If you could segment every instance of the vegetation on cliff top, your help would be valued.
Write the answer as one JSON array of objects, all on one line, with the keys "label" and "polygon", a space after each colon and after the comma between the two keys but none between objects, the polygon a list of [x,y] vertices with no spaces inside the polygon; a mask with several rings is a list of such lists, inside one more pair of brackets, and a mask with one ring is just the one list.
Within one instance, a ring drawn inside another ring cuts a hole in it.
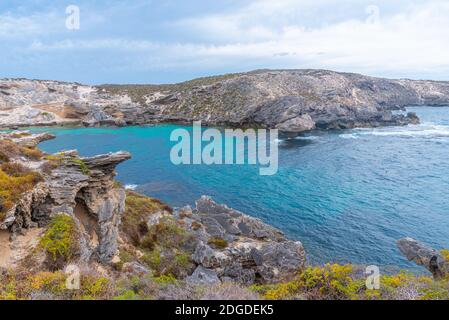
[{"label": "vegetation on cliff top", "polygon": [[173,209],[156,199],[144,196],[132,191],[128,190],[127,193],[125,205],[126,205],[126,210],[122,218],[122,222],[120,226],[121,230],[129,239],[135,245],[140,245],[142,239],[148,231],[147,222],[150,216],[158,212],[165,211],[171,213]]},{"label": "vegetation on cliff top", "polygon": [[[98,87],[100,90],[104,90],[108,93],[122,95],[127,94],[133,102],[138,103],[142,105],[146,105],[145,96],[157,92],[161,92],[180,91],[189,90],[195,87],[210,85],[224,80],[236,78],[237,77],[243,75],[243,73],[232,73],[223,75],[204,77],[195,79],[175,84],[146,85],[129,84],[131,85],[102,85]],[[247,74],[257,73],[261,71],[254,71]]]},{"label": "vegetation on cliff top", "polygon": [[6,162],[0,165],[0,219],[2,219],[8,210],[12,208],[20,199],[24,192],[31,190],[38,182],[42,181],[42,176],[38,173],[30,170],[18,163],[12,163]]},{"label": "vegetation on cliff top", "polygon": [[3,219],[7,211],[11,209],[20,199],[24,192],[31,190],[38,182],[42,181],[42,176],[37,172],[31,170],[15,160],[16,159],[20,158],[32,161],[39,160],[43,154],[38,148],[23,147],[16,144],[10,140],[2,139],[0,142],[0,220]]},{"label": "vegetation on cliff top", "polygon": [[444,300],[449,299],[449,279],[436,280],[427,276],[417,276],[410,273],[403,272],[393,275],[382,275],[380,278],[380,287],[378,290],[372,289],[368,289],[365,282],[366,278],[357,274],[353,265],[328,264],[324,266],[317,266],[309,267],[299,274],[296,278],[289,282],[271,285],[259,286],[253,286],[252,289],[261,295],[262,298],[272,300],[295,300],[299,299],[304,300]]},{"label": "vegetation on cliff top", "polygon": [[79,254],[79,236],[78,228],[73,218],[65,214],[57,214],[51,221],[46,232],[40,240],[40,247],[44,249],[47,255],[48,264],[50,265],[52,269],[60,269],[68,262],[72,260],[75,256]]},{"label": "vegetation on cliff top", "polygon": [[35,147],[27,147],[19,146],[10,140],[2,139],[0,142],[0,162],[7,162],[15,158],[20,157],[24,157],[30,160],[35,161],[40,159],[43,155],[42,151]]}]

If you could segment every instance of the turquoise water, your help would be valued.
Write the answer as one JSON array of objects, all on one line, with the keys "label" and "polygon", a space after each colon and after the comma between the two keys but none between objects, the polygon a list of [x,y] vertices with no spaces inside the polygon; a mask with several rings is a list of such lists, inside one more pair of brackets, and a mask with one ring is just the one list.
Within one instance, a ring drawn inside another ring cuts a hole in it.
[{"label": "turquoise water", "polygon": [[365,263],[383,265],[396,265],[408,269],[415,269],[414,265],[403,259],[394,242],[403,236],[411,236],[437,248],[449,247],[449,199],[447,193],[449,189],[449,108],[409,108],[419,114],[424,124],[416,126],[325,132],[319,132],[292,140],[281,141],[279,145],[280,168],[275,176],[260,176],[256,166],[176,166],[170,163],[169,152],[174,143],[169,140],[170,132],[179,126],[163,125],[154,127],[47,129],[57,135],[57,139],[40,144],[43,150],[54,152],[67,149],[78,149],[81,155],[91,155],[113,151],[126,150],[133,154],[133,158],[118,167],[118,180],[128,185],[136,185],[138,191],[161,199],[174,206],[190,205],[203,194],[211,195],[218,201],[257,217],[283,230],[289,237],[302,241],[312,263],[335,262]]}]

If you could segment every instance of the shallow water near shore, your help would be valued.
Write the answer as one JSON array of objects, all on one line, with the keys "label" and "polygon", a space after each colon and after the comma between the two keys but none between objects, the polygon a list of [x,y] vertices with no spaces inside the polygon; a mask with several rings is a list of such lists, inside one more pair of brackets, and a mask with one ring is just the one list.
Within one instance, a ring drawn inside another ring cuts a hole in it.
[{"label": "shallow water near shore", "polygon": [[175,144],[168,139],[172,130],[181,126],[163,125],[150,127],[102,128],[35,128],[31,131],[48,131],[57,135],[56,139],[42,143],[40,147],[48,153],[77,148],[83,156],[122,150],[131,151],[133,158],[119,166],[117,179],[126,185],[134,186],[137,191],[158,198],[174,206],[192,205],[203,194],[211,195],[219,202],[261,219],[285,232],[290,238],[302,241],[312,263],[332,262],[389,265],[416,271],[420,269],[402,257],[394,242],[402,237],[410,236],[436,248],[449,248],[449,198],[446,193],[449,188],[449,108],[412,107],[408,109],[420,115],[422,124],[414,126],[318,132],[279,142],[279,172],[273,176],[260,176],[258,167],[245,165],[208,166],[204,165],[176,166],[170,162],[170,149]]}]

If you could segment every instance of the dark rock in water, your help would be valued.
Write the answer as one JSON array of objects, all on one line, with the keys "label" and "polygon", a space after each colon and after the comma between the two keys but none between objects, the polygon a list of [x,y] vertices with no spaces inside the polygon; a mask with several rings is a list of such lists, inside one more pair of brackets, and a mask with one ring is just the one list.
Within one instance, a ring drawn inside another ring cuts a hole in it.
[{"label": "dark rock in water", "polygon": [[[191,259],[199,266],[215,272],[219,279],[223,281],[231,281],[242,284],[251,284],[256,282],[271,283],[291,278],[305,266],[305,252],[301,243],[289,240],[278,230],[264,223],[260,220],[246,215],[225,205],[218,204],[209,197],[204,196],[196,202],[196,208],[192,210],[189,206],[176,211],[174,216],[193,234],[197,244]],[[203,268],[198,270],[204,272]]]},{"label": "dark rock in water", "polygon": [[435,279],[440,279],[449,274],[449,261],[445,260],[445,259],[439,251],[433,249],[428,247],[421,243],[411,238],[405,238],[401,239],[396,243],[399,249],[406,257],[410,261],[412,261],[419,265],[424,267],[431,272]]},{"label": "dark rock in water", "polygon": [[420,119],[419,118],[416,114],[417,113],[412,112],[408,112],[410,113],[407,113],[407,117],[409,121],[410,124],[418,124],[420,123]]}]

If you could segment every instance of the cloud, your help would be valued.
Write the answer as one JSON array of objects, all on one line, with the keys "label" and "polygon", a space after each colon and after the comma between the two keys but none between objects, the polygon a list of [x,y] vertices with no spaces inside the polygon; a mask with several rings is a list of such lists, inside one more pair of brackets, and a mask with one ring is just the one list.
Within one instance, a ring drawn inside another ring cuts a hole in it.
[{"label": "cloud", "polygon": [[[407,77],[449,78],[449,3],[443,0],[383,1],[349,0],[343,5],[338,0],[260,0],[247,2],[239,7],[228,7],[224,10],[206,13],[199,9],[192,13],[160,17],[157,23],[140,20],[132,21],[127,25],[117,16],[121,11],[110,7],[104,15],[91,7],[87,17],[83,16],[82,32],[73,34],[61,32],[56,36],[48,36],[62,17],[55,18],[48,28],[41,22],[42,16],[0,16],[0,37],[28,38],[29,42],[22,50],[21,54],[36,57],[43,53],[46,57],[66,55],[82,66],[80,59],[89,59],[89,65],[111,63],[122,72],[130,71],[161,70],[188,70],[192,75],[212,73],[216,70],[237,71],[255,68],[322,68],[393,77]],[[147,29],[136,31],[135,27],[143,24]],[[133,13],[128,10],[126,16],[127,21]]]},{"label": "cloud", "polygon": [[52,21],[46,16],[41,15],[25,16],[15,16],[9,13],[0,16],[0,38],[7,38],[11,39],[24,38],[33,35],[41,34],[49,29],[45,22]]}]

